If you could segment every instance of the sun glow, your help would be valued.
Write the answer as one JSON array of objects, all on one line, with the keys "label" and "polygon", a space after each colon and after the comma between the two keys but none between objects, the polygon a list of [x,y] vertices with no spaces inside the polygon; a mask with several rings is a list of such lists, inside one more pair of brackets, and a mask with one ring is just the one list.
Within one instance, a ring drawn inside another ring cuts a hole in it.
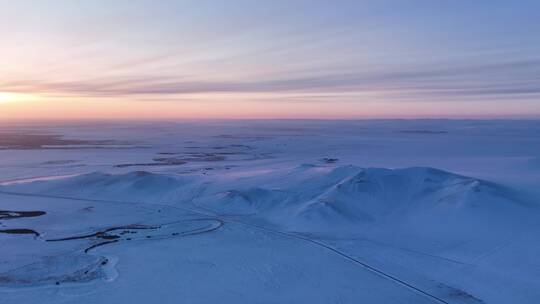
[{"label": "sun glow", "polygon": [[8,104],[21,105],[30,102],[45,100],[46,99],[42,96],[34,94],[24,93],[16,93],[12,92],[0,91],[0,104]]},{"label": "sun glow", "polygon": [[21,98],[20,94],[5,92],[0,92],[0,103],[3,103],[14,102],[20,99]]}]

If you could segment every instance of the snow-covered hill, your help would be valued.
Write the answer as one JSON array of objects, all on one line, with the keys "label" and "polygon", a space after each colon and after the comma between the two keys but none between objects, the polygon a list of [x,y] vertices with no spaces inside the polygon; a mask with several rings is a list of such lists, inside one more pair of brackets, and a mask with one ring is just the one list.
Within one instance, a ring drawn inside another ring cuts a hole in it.
[{"label": "snow-covered hill", "polygon": [[61,196],[129,202],[164,203],[214,212],[219,215],[242,217],[250,221],[258,220],[292,231],[318,233],[338,231],[345,233],[365,234],[393,230],[398,234],[407,234],[419,237],[432,236],[440,238],[472,238],[510,226],[520,226],[527,221],[530,212],[536,212],[535,205],[513,190],[501,185],[436,169],[419,167],[400,169],[366,168],[347,166],[332,168],[310,165],[309,164],[253,179],[219,181],[188,176],[166,175],[140,171],[117,175],[94,173],[52,181],[40,181],[27,184],[4,186],[3,190]]}]

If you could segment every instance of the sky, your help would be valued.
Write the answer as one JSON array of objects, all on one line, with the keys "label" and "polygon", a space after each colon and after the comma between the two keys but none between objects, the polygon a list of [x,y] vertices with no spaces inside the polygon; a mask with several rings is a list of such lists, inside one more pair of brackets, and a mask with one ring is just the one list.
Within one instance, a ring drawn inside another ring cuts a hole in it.
[{"label": "sky", "polygon": [[458,0],[451,1],[413,0],[325,0],[252,1],[232,0],[143,1],[139,0],[50,0],[46,1],[0,0],[0,120],[109,119],[292,118],[337,119],[378,118],[519,118],[540,117],[540,1]]}]

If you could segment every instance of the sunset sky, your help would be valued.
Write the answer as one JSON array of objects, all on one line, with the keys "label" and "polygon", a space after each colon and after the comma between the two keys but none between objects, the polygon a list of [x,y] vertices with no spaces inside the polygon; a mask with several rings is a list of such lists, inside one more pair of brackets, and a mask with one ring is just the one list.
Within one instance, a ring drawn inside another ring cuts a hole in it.
[{"label": "sunset sky", "polygon": [[540,117],[540,1],[483,0],[471,1],[388,1],[384,0],[328,1],[224,1],[127,1],[54,1],[0,0],[0,120],[21,119],[163,119],[186,118],[308,118],[517,117]]}]

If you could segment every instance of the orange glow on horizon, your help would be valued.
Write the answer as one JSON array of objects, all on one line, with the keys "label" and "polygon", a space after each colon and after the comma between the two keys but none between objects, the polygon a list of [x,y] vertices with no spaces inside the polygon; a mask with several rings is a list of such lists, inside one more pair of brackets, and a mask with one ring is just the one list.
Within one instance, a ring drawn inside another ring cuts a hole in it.
[{"label": "orange glow on horizon", "polygon": [[457,109],[449,102],[426,103],[410,101],[386,101],[376,96],[358,98],[360,102],[352,103],[346,100],[319,102],[304,102],[300,100],[291,100],[290,96],[277,96],[234,94],[199,95],[171,97],[165,100],[145,100],[141,98],[119,97],[109,98],[105,97],[91,98],[77,96],[69,97],[65,96],[59,97],[43,96],[27,94],[4,95],[6,102],[0,102],[0,121],[61,120],[161,120],[188,119],[349,119],[392,118],[422,118],[445,117],[466,118],[475,116],[464,116],[464,108],[471,113],[483,113],[479,117],[491,117],[508,116],[508,112],[495,110],[480,112],[477,108],[482,104],[469,103]]}]

